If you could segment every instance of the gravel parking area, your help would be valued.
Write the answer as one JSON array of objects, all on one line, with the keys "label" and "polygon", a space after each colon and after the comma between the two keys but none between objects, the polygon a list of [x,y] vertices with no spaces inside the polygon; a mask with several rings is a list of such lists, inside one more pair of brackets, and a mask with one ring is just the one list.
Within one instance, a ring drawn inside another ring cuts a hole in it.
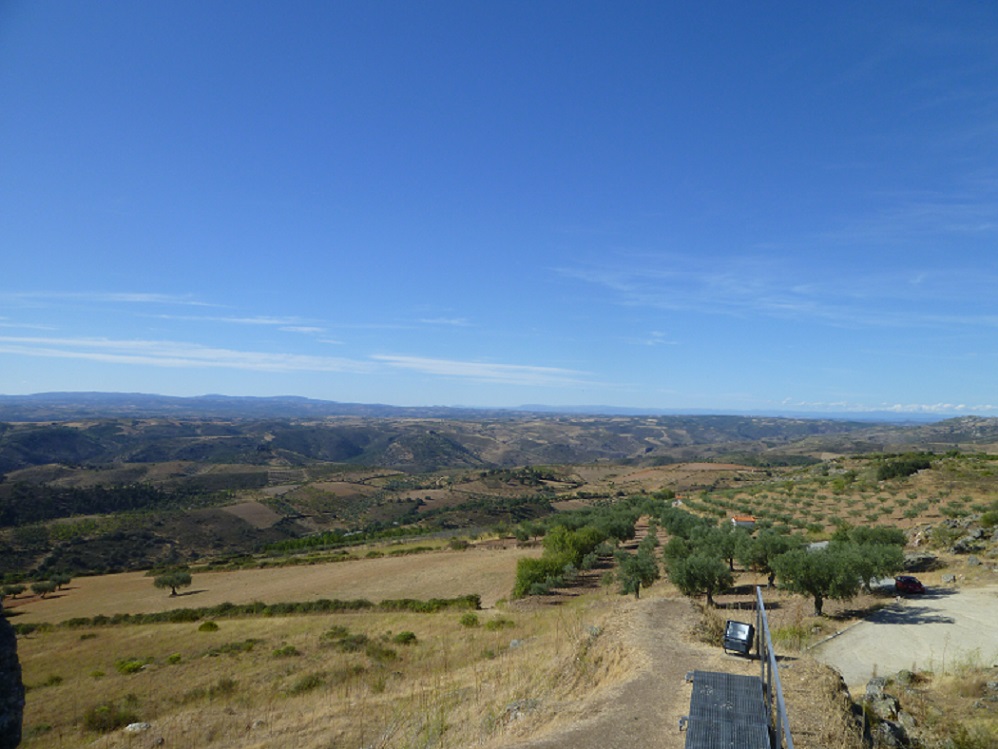
[{"label": "gravel parking area", "polygon": [[972,589],[930,588],[925,594],[905,596],[839,634],[812,648],[810,652],[817,659],[839,670],[853,693],[863,688],[871,677],[889,675],[903,669],[943,672],[961,663],[972,661],[985,665],[998,664],[998,585]]}]

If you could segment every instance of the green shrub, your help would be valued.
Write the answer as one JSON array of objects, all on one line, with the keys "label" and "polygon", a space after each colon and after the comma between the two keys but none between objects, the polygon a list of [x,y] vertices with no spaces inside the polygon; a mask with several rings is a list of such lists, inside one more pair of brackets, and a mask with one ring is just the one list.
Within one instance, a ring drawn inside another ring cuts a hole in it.
[{"label": "green shrub", "polygon": [[395,650],[386,647],[375,641],[368,641],[365,645],[365,654],[374,661],[381,663],[397,660],[398,655]]},{"label": "green shrub", "polygon": [[180,703],[185,704],[201,701],[205,699],[214,700],[229,697],[237,691],[238,687],[238,683],[233,679],[229,677],[223,677],[208,687],[196,687],[184,693],[180,699]]},{"label": "green shrub", "polygon": [[215,632],[219,630],[219,626],[216,622],[208,620],[199,625],[198,630],[200,632]]},{"label": "green shrub", "polygon": [[811,637],[810,633],[807,627],[802,625],[790,625],[775,629],[772,634],[772,638],[774,645],[778,645],[792,651],[798,652],[802,650],[809,644]]},{"label": "green shrub", "polygon": [[344,625],[335,625],[320,636],[320,639],[325,640],[336,640],[344,638],[349,634],[349,630]]},{"label": "green shrub", "polygon": [[357,664],[338,669],[326,675],[326,682],[333,685],[342,684],[362,674],[366,673],[367,669],[363,666]]},{"label": "green shrub", "polygon": [[367,635],[360,633],[350,634],[333,641],[333,645],[342,652],[359,652],[365,648],[369,642]]},{"label": "green shrub", "polygon": [[238,686],[236,681],[229,677],[222,677],[214,684],[209,687],[207,691],[207,696],[211,699],[230,696],[236,692]]},{"label": "green shrub", "polygon": [[198,621],[201,617],[201,612],[195,609],[186,608],[173,610],[166,612],[166,621],[173,623],[181,623]]},{"label": "green shrub", "polygon": [[931,467],[931,462],[928,456],[922,455],[907,455],[901,457],[885,460],[878,466],[876,477],[878,481],[894,478],[901,478],[909,476],[920,471]]},{"label": "green shrub", "polygon": [[183,704],[187,704],[205,699],[207,695],[207,690],[203,687],[197,687],[187,691],[181,696],[180,701]]},{"label": "green shrub", "polygon": [[180,663],[182,659],[181,653],[173,653],[167,657],[166,662],[171,665],[174,665]]},{"label": "green shrub", "polygon": [[23,738],[30,740],[46,734],[52,731],[52,725],[47,723],[41,723],[30,727],[24,731]]},{"label": "green shrub", "polygon": [[503,629],[515,627],[515,623],[513,620],[499,616],[488,620],[485,624],[485,629],[492,631],[498,631]]},{"label": "green shrub", "polygon": [[86,730],[101,733],[108,733],[140,720],[137,713],[128,707],[118,705],[114,703],[103,703],[88,709],[84,714],[83,723]]},{"label": "green shrub", "polygon": [[218,646],[208,651],[207,655],[213,657],[224,654],[234,655],[251,651],[261,640],[254,638],[249,639],[239,642],[226,643]]},{"label": "green shrub", "polygon": [[293,645],[288,644],[277,648],[272,651],[272,655],[275,657],[292,657],[301,655],[300,651]]},{"label": "green shrub", "polygon": [[474,612],[465,612],[460,618],[460,624],[465,627],[471,628],[479,626],[479,617]]},{"label": "green shrub", "polygon": [[417,636],[412,631],[403,631],[395,635],[392,639],[393,643],[401,645],[412,645],[417,643]]},{"label": "green shrub", "polygon": [[17,636],[26,636],[35,633],[42,633],[52,631],[53,625],[49,623],[14,623],[12,626]]},{"label": "green shrub", "polygon": [[326,681],[326,675],[322,672],[314,672],[300,677],[287,689],[287,694],[291,696],[297,696],[314,690],[324,685]]},{"label": "green shrub", "polygon": [[115,663],[115,667],[118,672],[125,675],[137,673],[142,670],[151,662],[150,658],[141,659],[133,658],[120,659]]}]

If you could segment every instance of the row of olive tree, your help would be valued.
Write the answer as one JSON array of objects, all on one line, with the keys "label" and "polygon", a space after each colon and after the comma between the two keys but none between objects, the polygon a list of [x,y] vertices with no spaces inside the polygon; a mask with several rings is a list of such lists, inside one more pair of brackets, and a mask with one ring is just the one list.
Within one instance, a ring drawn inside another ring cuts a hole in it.
[{"label": "row of olive tree", "polygon": [[[570,582],[579,570],[592,568],[601,556],[609,557],[620,543],[634,538],[637,520],[642,516],[656,515],[662,510],[663,500],[646,496],[635,496],[610,504],[564,513],[545,519],[537,519],[522,524],[516,531],[519,540],[542,537],[543,555],[539,558],[525,558],[518,561],[513,597],[547,594],[553,588]],[[650,584],[659,574],[652,543],[658,543],[655,538],[640,546],[637,560],[628,559],[631,555],[618,556],[621,566],[618,577],[628,593],[639,595],[640,586]]]},{"label": "row of olive tree", "polygon": [[657,526],[654,522],[649,525],[647,535],[641,540],[635,553],[630,553],[620,548],[614,553],[617,564],[617,578],[621,594],[634,594],[636,599],[640,597],[641,586],[647,587],[660,578],[659,564],[655,552],[660,543],[657,534]]},{"label": "row of olive tree", "polygon": [[863,588],[869,590],[872,581],[902,570],[905,534],[897,528],[840,527],[826,547],[810,548],[800,536],[765,528],[755,535],[726,523],[720,527],[708,520],[671,506],[663,511],[661,519],[671,538],[662,551],[668,577],[685,596],[705,596],[708,605],[713,605],[713,596],[732,586],[735,559],[745,567],[768,575],[771,585],[776,578],[785,589],[812,597],[816,615],[822,615],[824,600],[829,599],[843,600],[852,598]]},{"label": "row of olive tree", "polygon": [[772,567],[782,586],[791,591],[812,597],[816,616],[823,615],[823,604],[826,599],[841,600],[851,599],[863,589],[869,591],[874,580],[894,574],[903,569],[905,536],[902,530],[886,527],[840,528],[826,547],[816,549],[798,548],[779,555],[772,560]]}]

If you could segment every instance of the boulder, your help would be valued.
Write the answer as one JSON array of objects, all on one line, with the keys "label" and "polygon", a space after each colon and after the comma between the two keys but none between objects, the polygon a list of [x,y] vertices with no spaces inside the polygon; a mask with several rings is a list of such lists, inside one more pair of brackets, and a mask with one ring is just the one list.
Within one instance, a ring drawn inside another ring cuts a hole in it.
[{"label": "boulder", "polygon": [[951,548],[951,553],[962,554],[968,554],[977,549],[978,545],[974,538],[965,535],[955,542]]},{"label": "boulder", "polygon": [[890,720],[886,720],[879,723],[875,730],[875,745],[881,747],[887,747],[891,749],[904,749],[910,746],[910,741],[906,731],[900,724]]},{"label": "boulder", "polygon": [[882,695],[889,680],[885,677],[873,677],[868,682],[866,686],[866,692],[865,699],[877,698]]},{"label": "boulder", "polygon": [[934,569],[937,565],[938,561],[936,556],[928,552],[909,552],[904,555],[904,560],[903,564],[905,572],[924,572]]},{"label": "boulder", "polygon": [[887,693],[882,692],[878,695],[866,695],[865,701],[870,711],[874,713],[880,719],[886,721],[892,721],[897,720],[900,710],[900,704],[896,697]]}]

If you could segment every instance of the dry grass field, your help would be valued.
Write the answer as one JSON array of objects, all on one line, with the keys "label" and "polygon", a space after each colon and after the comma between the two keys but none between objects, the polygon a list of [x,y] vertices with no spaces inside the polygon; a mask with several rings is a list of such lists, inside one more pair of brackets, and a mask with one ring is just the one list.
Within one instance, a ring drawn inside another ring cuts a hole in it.
[{"label": "dry grass field", "polygon": [[194,572],[192,586],[175,597],[153,586],[152,578],[140,572],[77,578],[67,587],[43,599],[25,596],[7,601],[16,622],[60,622],[77,617],[90,617],[100,614],[160,612],[178,608],[203,608],[226,602],[239,604],[257,601],[268,603],[330,599],[367,599],[375,602],[386,599],[409,598],[446,598],[476,593],[481,596],[483,608],[493,607],[497,600],[508,596],[512,588],[517,559],[524,556],[539,556],[540,548],[517,548],[510,542],[507,549],[497,545],[460,551],[443,550],[418,554],[354,560],[334,563],[216,572]]},{"label": "dry grass field", "polygon": [[[24,746],[57,748],[166,746],[259,747],[319,747],[498,746],[536,730],[554,716],[539,705],[582,697],[625,677],[630,668],[613,614],[621,599],[606,591],[564,600],[563,605],[512,605],[477,612],[333,614],[223,619],[206,628],[201,622],[51,629],[20,638],[19,649],[28,691]],[[318,566],[195,575],[192,595],[171,598],[140,574],[78,579],[58,598],[25,604],[14,621],[52,620],[120,611],[151,611],[230,600],[307,600],[311,597],[430,597],[480,591],[490,605],[511,589],[516,559],[534,551],[504,550],[429,553],[413,557],[375,559]],[[123,731],[122,725],[142,721],[153,726],[139,735]],[[105,735],[94,729],[102,724],[119,726]]]}]

